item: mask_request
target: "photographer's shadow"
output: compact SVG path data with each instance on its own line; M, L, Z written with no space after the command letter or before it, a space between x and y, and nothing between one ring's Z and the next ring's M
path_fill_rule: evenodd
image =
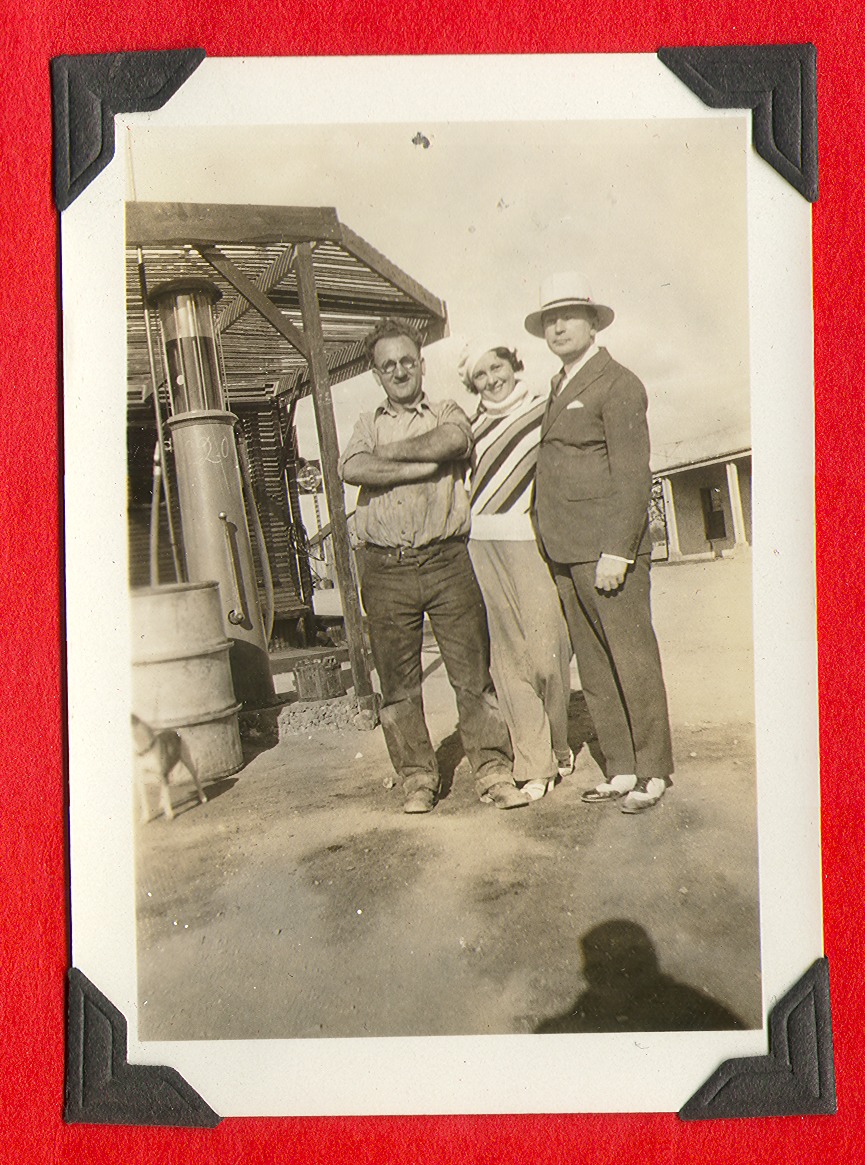
M600 924L581 937L583 973L587 986L568 1011L541 1022L534 1030L539 1034L573 1033L743 1030L747 1024L713 997L661 973L654 945L645 930L634 922L616 919Z

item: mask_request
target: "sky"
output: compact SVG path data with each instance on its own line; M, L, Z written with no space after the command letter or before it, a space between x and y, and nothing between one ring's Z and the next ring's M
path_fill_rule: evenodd
M455 373L464 338L493 333L525 359L525 379L543 388L558 366L543 343L524 332L523 319L538 306L539 282L551 271L576 270L588 277L595 299L614 308L617 319L599 338L613 356L644 380L650 401L649 420L655 461L674 443L749 432L747 233L745 168L746 118L690 120L592 121L176 128L137 127L128 130L127 165L133 197L141 200L335 206L341 220L447 304L452 335L425 351L427 392L472 406ZM334 388L334 405L341 444L347 440L358 412L375 406L382 394L370 373ZM307 458L319 455L310 401L298 410L299 449ZM415 144L419 128L430 145Z

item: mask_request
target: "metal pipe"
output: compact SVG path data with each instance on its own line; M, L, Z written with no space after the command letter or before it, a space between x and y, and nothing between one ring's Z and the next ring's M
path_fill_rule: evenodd
M162 471L158 441L154 447L152 481L152 491L150 515L149 561L150 584L153 588L159 586L159 513Z
M160 474L166 509L169 539L177 582L184 581L172 514L172 501L165 457L165 447L158 387L155 368L144 265L143 251L141 247L137 248L139 283L143 309L157 436L157 443L160 459ZM155 549L158 556L158 535ZM151 561L151 577L153 570Z
M230 624L237 626L249 624L244 602L241 572L237 562L233 534L233 527L226 512L221 510L218 515L223 525L227 552L233 579L235 595L235 605L227 614Z
M275 599L272 573L266 541L252 485L251 468L246 447L246 438L242 426L238 423L235 430L243 490L246 501L247 512L252 522L261 564L265 594L265 608L263 615L266 640L269 644L273 631L275 612Z

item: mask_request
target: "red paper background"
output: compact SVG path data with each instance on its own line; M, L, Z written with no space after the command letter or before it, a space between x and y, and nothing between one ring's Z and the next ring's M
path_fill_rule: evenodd
M857 1160L863 1111L862 877L865 872L862 817L863 577L860 557L865 530L865 413L862 409L865 229L861 178L864 160L862 11L850 1L818 11L816 0L777 6L729 0L673 5L662 0L617 0L590 6L492 0L419 0L387 6L370 0L279 0L265 7L194 0L118 7L82 0L73 5L5 5L0 82L3 215L0 338L4 488L0 502L0 550L6 584L2 612L2 769L6 782L0 833L3 1070L0 1074L0 1144L3 1161L156 1163L349 1161L414 1163L535 1161L761 1163ZM833 1117L683 1123L674 1115L227 1120L214 1131L62 1125L64 980L67 962L62 708L62 549L60 535L58 224L52 200L49 60L53 55L202 46L210 56L533 52L654 52L663 45L805 42L818 45L820 197L813 214L816 331L817 515L826 953L830 958L839 1113ZM639 1107L638 1094L621 1100Z

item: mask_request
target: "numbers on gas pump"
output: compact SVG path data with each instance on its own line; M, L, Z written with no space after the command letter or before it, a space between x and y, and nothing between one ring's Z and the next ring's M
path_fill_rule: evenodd
M230 443L228 438L225 434L216 446L210 434L202 434L199 440L199 446L202 460L215 465L223 464L228 458L230 451Z

